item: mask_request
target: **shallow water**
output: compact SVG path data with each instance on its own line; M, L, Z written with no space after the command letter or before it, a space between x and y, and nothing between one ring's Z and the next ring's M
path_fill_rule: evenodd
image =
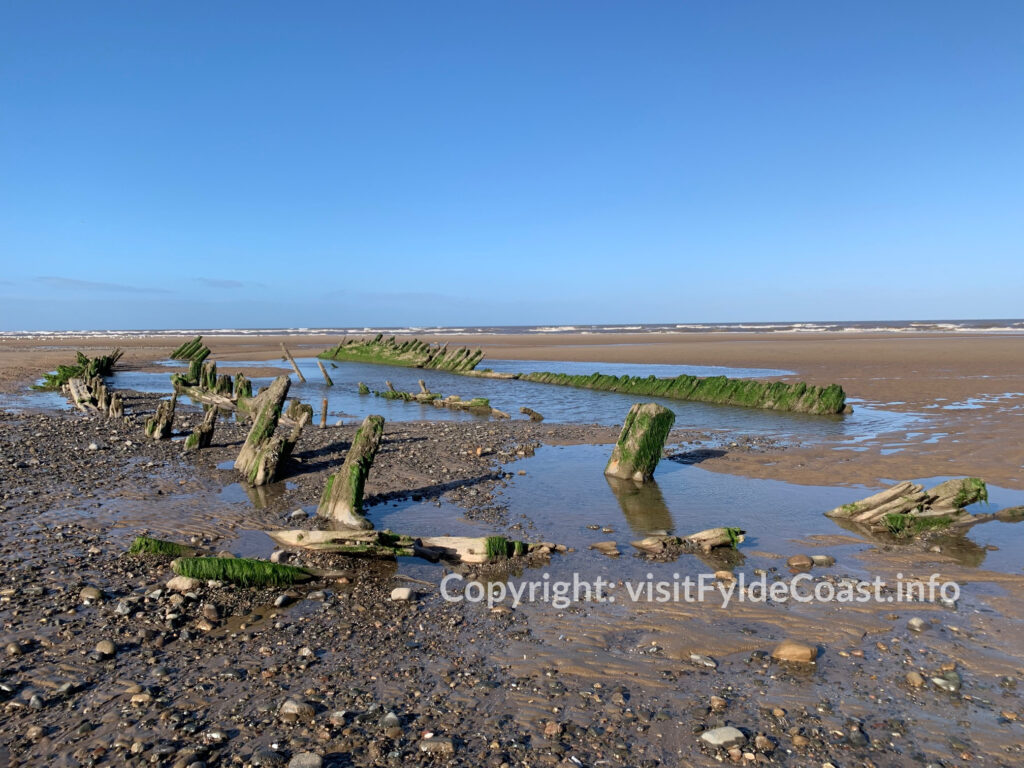
M358 382L364 382L372 390L385 390L387 379L400 391L419 391L418 380L423 378L431 391L468 398L487 397L493 406L520 419L519 408L525 405L543 414L547 422L619 425L636 399L633 395L604 392L515 380L482 379L443 372L393 366L353 363L325 363L335 386L326 387L313 357L296 360L308 382L304 384L293 380L289 395L314 405L314 423L319 421L321 400L327 398L330 424L342 420L360 420L371 413L378 413L390 421L445 420L487 420L469 413L426 405L358 395ZM879 433L905 429L920 419L914 414L886 411L857 404L853 414L845 416L821 416L679 401L662 398L643 398L662 404L677 413L676 426L701 430L729 430L746 434L807 441L833 440L850 441L870 439ZM556 370L593 372L594 367L619 375L676 375L694 370L688 366L609 365L592 363L544 363L545 367ZM112 387L148 392L170 392L169 374L130 371L117 373L112 380ZM775 375L781 372L755 369L715 369L715 373L727 372L731 376ZM517 370L521 361L488 361L490 367ZM229 367L268 367L265 362L231 363ZM265 386L273 379L269 377L253 378L254 386Z

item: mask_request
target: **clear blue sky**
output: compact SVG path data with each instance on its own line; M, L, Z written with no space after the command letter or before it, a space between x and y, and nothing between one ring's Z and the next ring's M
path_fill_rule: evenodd
M0 328L13 329L678 322L756 320L1020 317L1024 312L1024 2L970 2L594 2L480 2L62 2L4 0L0 19Z

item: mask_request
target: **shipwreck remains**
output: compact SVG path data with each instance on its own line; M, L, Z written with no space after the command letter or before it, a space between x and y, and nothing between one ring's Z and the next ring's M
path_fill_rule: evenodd
M341 361L383 364L460 372L472 371L484 357L483 350L464 347L449 349L447 344L441 345L424 342L414 338L399 343L394 336L385 339L382 333L371 339L346 339L333 348L324 351L317 357Z
M87 381L99 377L106 377L112 375L114 367L123 354L122 349L116 348L108 355L104 355L91 358L80 352L76 352L76 363L72 365L58 365L55 372L45 374L41 383L33 386L35 390L58 391L63 389L71 379L79 379Z
M843 521L871 532L887 532L900 537L912 537L933 529L964 528L994 517L971 514L964 508L978 501L988 501L986 482L978 478L968 477L948 480L928 490L921 485L905 481L857 502L843 505L825 513L829 517Z
M642 483L651 479L660 460L664 446L675 420L675 414L670 410L655 403L637 404L631 407L605 470L606 475Z
M219 409L211 407L206 412L201 422L187 438L184 442L184 452L203 449L209 447L212 441L213 436L219 412Z
M387 389L382 391L373 391L374 395L385 399L419 403L436 407L454 410L464 410L479 415L490 416L497 418L511 418L508 413L492 407L488 398L479 397L463 400L459 395L451 395L445 398L442 394L432 392L427 388L423 379L419 380L420 392L405 392L396 390L390 381L385 382Z
M827 415L847 412L845 392L840 385L817 386L799 382L766 382L749 379L732 379L722 376L705 378L683 375L673 378L614 376L595 373L589 376L542 372L519 374L519 380L652 397L656 397L767 409Z
M373 525L363 514L362 502L365 483L382 440L384 427L384 417L377 415L371 415L366 417L356 433L341 468L328 479L316 513L353 529L372 529Z
M198 335L189 341L184 343L173 351L170 356L171 360L187 361L191 363L198 362L200 365L212 351L202 342L202 336Z
M265 531L281 547L356 556L391 558L399 556L418 556L433 562L443 560L474 564L483 564L535 553L547 554L553 551L565 551L565 548L549 543L530 543L508 539L502 536L474 537L454 537L450 536L420 537L394 533L390 530L380 531L359 529L311 530L296 529Z
M290 385L289 376L283 375L276 378L268 388L249 401L252 426L234 465L250 485L259 486L272 482L276 477L280 462L289 455L307 418L293 427L291 434L287 438L275 433L282 414L282 410Z
M176 393L168 400L162 400L158 405L155 414L146 420L145 427L145 435L156 440L166 439L171 437L177 397Z

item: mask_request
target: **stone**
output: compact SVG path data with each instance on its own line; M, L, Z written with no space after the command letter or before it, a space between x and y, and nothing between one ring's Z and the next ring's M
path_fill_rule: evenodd
M86 586L80 591L79 598L81 602L86 604L98 602L103 599L103 592L99 589L93 586Z
M399 587L392 590L389 598L393 601L409 601L413 599L413 592L411 588L407 587Z
M738 729L731 726L721 726L723 727L714 728L703 732L700 737L703 742L712 747L727 749L741 745L746 742L746 736Z
M288 764L288 768L322 768L323 762L322 756L311 752L305 752L297 754L292 757Z
M719 570L714 572L714 578L719 581L726 582L730 582L735 581L736 578L733 572L725 570Z
M6 652L8 656L19 656L23 654L23 650L19 644L15 642L11 642L6 645Z
M420 740L419 745L419 750L424 753L435 755L450 756L455 754L455 747L452 739L443 737L428 737Z
M924 677L919 673L915 671L911 671L906 674L905 681L911 686L917 688L923 687L925 683Z
M315 714L315 709L312 704L301 700L292 699L288 699L280 707L279 714L292 716L301 719L312 720Z
M787 566L793 569L810 569L814 564L812 558L804 554L800 554L789 557L787 561Z
M908 629L914 632L923 632L927 627L927 623L922 619L918 617L914 617L909 620L907 625Z
M202 581L191 577L183 576L175 576L166 583L166 587L171 590L183 593L191 592L199 589L202 585Z
M785 662L808 663L814 663L817 657L817 648L791 640L785 640L774 649L771 654L774 659Z
M824 567L830 567L836 563L835 557L828 555L811 555L811 560L815 566Z
M724 698L717 696L711 696L709 701L711 709L715 711L720 711L725 710L727 706L727 702Z
M392 711L385 714L381 721L381 726L386 729L391 728L398 727L401 725L400 720L396 714Z
M116 646L111 640L102 640L95 646L95 652L104 657L113 657L116 653Z

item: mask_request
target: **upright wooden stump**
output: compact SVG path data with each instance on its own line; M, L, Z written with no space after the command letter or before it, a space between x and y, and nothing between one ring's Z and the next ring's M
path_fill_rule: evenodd
M203 419L199 426L186 438L184 445L184 453L209 447L212 440L219 410L216 408L210 408L205 414Z
M271 482L276 474L277 466L285 446L285 438L274 435L291 382L287 376L280 376L261 394L249 402L256 406L251 415L253 423L245 442L235 462L235 467L250 484L257 486Z
M638 404L633 405L628 414L617 442L605 470L605 475L642 482L650 480L660 459L666 441L675 419L675 414L670 410L654 403Z
M175 394L168 400L159 403L156 413L146 421L145 430L147 436L157 440L170 438L172 432L173 422L177 395Z
M353 528L372 529L374 525L363 516L362 500L365 483L382 439L385 418L378 415L369 415L356 433L341 469L328 479L317 511L318 515L329 518L345 526Z

